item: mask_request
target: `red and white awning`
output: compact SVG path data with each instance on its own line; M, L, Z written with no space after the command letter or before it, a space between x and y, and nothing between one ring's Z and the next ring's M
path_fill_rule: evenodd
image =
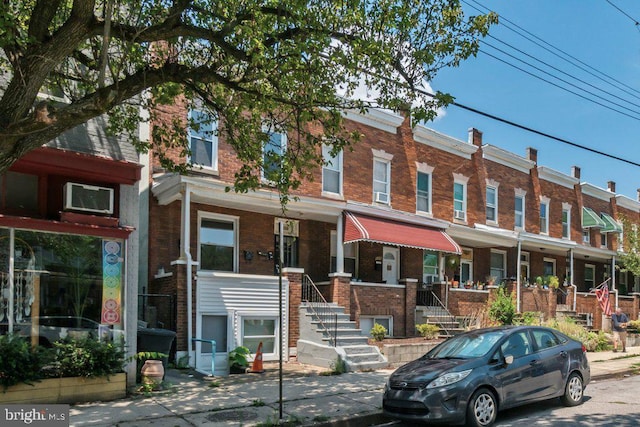
M372 217L351 212L345 212L345 218L344 243L363 241L444 252L460 254L461 250L457 243L443 230L381 218Z

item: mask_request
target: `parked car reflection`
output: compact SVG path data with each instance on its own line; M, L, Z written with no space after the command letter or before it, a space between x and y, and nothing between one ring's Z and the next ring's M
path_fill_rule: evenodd
M553 329L533 326L507 326L474 330L448 339L417 360L398 368L390 377L385 387L383 398L383 411L388 416L410 422L460 424L475 426L491 426L495 421L498 411L536 401L560 397L567 407L582 404L584 390L590 379L590 370L584 345Z
M109 334L111 332L103 328L101 329L99 323L88 318L71 316L42 316L37 319L39 337L38 344L48 347L52 347L52 343L67 338L79 339L86 338L98 338L101 330ZM24 336L31 336L32 324L25 323L16 326L18 333Z

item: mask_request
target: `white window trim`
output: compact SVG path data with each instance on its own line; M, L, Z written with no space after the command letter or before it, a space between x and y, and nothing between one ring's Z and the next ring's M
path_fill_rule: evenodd
M543 266L545 262L548 262L552 264L553 266L553 270L552 274L555 275L557 275L557 268L556 259L554 258L543 257Z
M499 203L499 183L492 179L486 179L486 187L487 193L490 188L495 191L495 205L490 207L488 200L488 196L487 199L486 208L491 207L495 210L495 219L492 220L487 218L486 219L487 224L498 225L499 221L498 209ZM485 210L485 218L486 216L486 209Z
M375 162L378 161L386 164L387 172L387 181L385 184L385 191L387 195L388 199L388 203L376 202L376 192L373 187L374 187L375 178L372 177L372 203L379 205L391 206L391 162L393 158L393 155L382 150L372 149L373 156L372 165L372 173L375 167Z
M244 319L256 319L275 320L274 325L274 351L271 353L263 353L264 359L273 360L278 357L279 343L279 338L280 328L279 324L280 320L278 315L271 312L260 312L250 313L241 312L237 313L238 319L238 331L239 345L244 345ZM252 353L252 358L256 355Z
M608 248L608 237L607 233L600 233L600 239L599 243L600 247L604 249ZM604 245L603 242L603 238L604 240Z
M193 164L199 168L202 168L202 170L212 172L218 174L218 138L217 134L218 120L212 120L212 133L210 137L205 141L210 141L212 145L212 165ZM188 112L189 119L193 112L197 112L208 115L205 111L197 109L193 109ZM188 129L189 147L191 150L191 140L192 136L191 129ZM192 159L189 155L188 161L191 163Z
M286 133L276 128L272 125L266 124L268 123L263 123L262 128L262 132L269 136L271 134L278 134L282 135L282 144L281 149L283 154L286 152L288 144L288 137ZM261 173L261 179L264 183L273 184L273 182L264 177L264 164ZM262 154L262 158L264 159L266 145L263 145L261 150Z
M521 252L521 258L520 263L521 267L526 267L527 273L526 277L522 278L521 276L521 281L523 278L526 282L531 280L530 273L530 252L522 251ZM518 272L519 275L522 272Z
M462 223L466 224L468 219L467 210L467 189L469 177L465 176L461 174L453 173L454 181L454 190L455 188L455 184L459 184L463 186L463 196L462 203L463 207L462 211L464 212L464 220L460 219L455 219L455 200L456 202L455 195L455 190L453 196L453 202L454 206L453 213L454 222Z
M393 337L393 316L391 315L362 315L361 314L360 319L373 319L373 321L372 326L376 324L375 319L387 319L389 322L389 330L388 328L386 337Z
M326 166L322 166L322 195L331 197L342 196L343 194L343 175L344 171L343 156L343 149L337 155L329 160L337 159L338 159L339 163L339 169L329 169L338 172L339 176L339 185L338 193L331 192L324 189L324 182L325 174L324 174ZM323 160L327 160L324 156L324 151L326 147L328 150L328 145L323 144L322 152L323 156Z
M421 215L425 215L433 218L432 203L432 194L433 170L436 168L425 163L416 162L416 168L417 172L422 173L428 175L429 179L427 191L428 193L428 202L427 211L418 210L417 205L417 184L416 187L416 214ZM416 181L417 183L417 176Z
M542 235L549 235L549 228L550 206L550 198L549 198L545 196L540 196L540 205L544 204L546 207L546 215L545 219L546 231L544 232L540 231L541 236ZM541 213L541 208L540 211Z
M563 214L566 210L567 214L567 228L568 236L564 236L564 232L562 238L567 240L571 240L571 211L572 207L570 203L563 202L562 204L562 208Z
M516 226L514 220L514 229L516 230L520 230L525 231L526 227L526 196L527 192L525 190L518 188L515 189L514 200L514 217L515 215L515 198L520 197L522 198L522 226Z
M232 222L234 226L234 261L233 272L238 274L239 268L239 217L237 216L218 214L202 211L198 211L197 220L197 242L198 270L207 271L214 271L212 270L201 270L201 223L202 219L210 219L228 222Z
M582 230L582 242L585 243L590 244L591 242L591 241L590 237L591 233L589 228Z

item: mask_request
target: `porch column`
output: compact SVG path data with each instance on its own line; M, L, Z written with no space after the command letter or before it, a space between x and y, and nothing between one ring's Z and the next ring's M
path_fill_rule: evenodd
M288 303L289 301L288 320L288 332L289 352L296 348L298 340L300 336L299 312L302 299L302 282L304 274L304 269L286 267L288 268L283 268L283 278L287 278L289 285L288 291L289 293Z
M333 302L345 308L345 314L350 314L351 310L351 273L329 273L330 283L330 289L331 301L327 302Z
M344 273L344 251L343 236L344 232L343 227L343 215L342 213L337 217L336 240L336 273Z
M569 273L570 283L569 283L573 291L573 305L572 310L575 311L577 310L577 287L574 282L574 251L572 247L569 251L570 259L570 269Z
M417 294L417 287L418 279L408 278L400 279L400 283L405 285L405 295L404 320L405 326L404 335L407 337L411 337L416 336L416 315L415 317Z
M516 286L516 312L519 313L521 312L521 240L517 240L517 263Z

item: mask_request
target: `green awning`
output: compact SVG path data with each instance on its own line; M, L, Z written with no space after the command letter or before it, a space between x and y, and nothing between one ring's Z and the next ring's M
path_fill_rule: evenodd
M607 233L622 233L622 225L612 217L605 213L601 213L601 217L604 223L605 223L605 227L600 231Z
M582 228L606 228L606 223L591 209L583 206L582 215Z

